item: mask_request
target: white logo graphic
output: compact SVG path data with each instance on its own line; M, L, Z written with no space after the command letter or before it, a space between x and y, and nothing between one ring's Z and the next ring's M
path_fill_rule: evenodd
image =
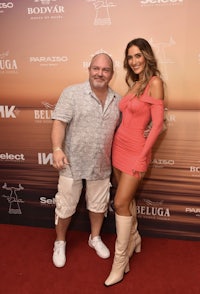
M167 166L172 166L176 163L175 162L173 159L158 159L154 158L151 163L152 167L155 168L163 168Z
M34 0L35 3L41 2L42 5L48 5L52 2L55 2L57 0Z
M137 205L137 211L138 217L142 218L151 219L165 219L169 220L170 218L170 212L169 208L167 208L163 207L163 205L164 201L157 201L159 202L148 200L150 199L143 199L144 205Z
M42 153L38 153L38 164L42 165L46 165L48 164L53 165L53 162L52 153L47 154L43 152Z
M100 25L102 26L107 25L111 25L111 18L109 12L109 8L117 6L114 3L108 0L101 1L97 0L86 0L87 2L91 2L93 3L96 14L95 16L94 25Z
M3 73L16 74L18 69L16 60L14 59L9 58L9 51L5 51L7 52L0 53L0 73L3 74Z
M187 213L193 214L197 217L200 217L200 208L188 207L185 209L186 214Z
M192 176L195 177L200 177L200 160L197 165L193 166L190 166L190 169L189 169Z
M53 109L55 108L55 104L51 104L47 102L43 101L45 102L42 102L42 104L45 108L46 109L34 110L34 116L35 122L40 123L50 123L53 121L51 120Z
M43 100L42 105L45 105L43 106L47 109L53 110L55 108L55 104L51 104L45 101L44 102Z
M168 6L170 5L171 6L183 4L183 1L185 0L140 0L141 5L142 7L157 6L164 6L168 5Z
M171 113L165 112L165 117L167 125L167 127L173 126L176 122L176 115L170 112Z
M15 154L5 153L1 153L0 156L0 161L25 161L25 157L24 154Z
M68 61L68 57L66 56L34 56L36 57L33 56L29 57L29 60L31 64L39 64L41 66L57 66L62 63L66 63Z
M14 6L13 2L9 2L5 3L6 2L1 2L0 5L0 13L4 13L4 10L2 9L10 9L14 7Z
M156 42L151 39L149 41L154 49L155 49L155 54L163 68L162 71L163 71L163 75L165 78L166 81L168 79L167 68L166 64L172 64L175 62L169 58L166 53L166 48L170 47L175 45L177 43L173 40L172 36L169 41L165 42Z
M55 199L56 198L47 198L43 196L44 197L40 197L40 204L44 206L55 206L55 202L56 204Z
M22 185L20 184L19 183L18 188L14 187L9 187L8 188L7 183L3 183L5 184L1 187L4 189L10 192L10 194L8 196L4 195L2 195L2 197L7 198L8 204L9 202L9 206L8 213L11 214L22 214L21 209L19 203L24 203L24 201L23 200L18 198L17 192L22 190L24 189Z
M112 55L105 51L106 50L100 49L98 50L93 54L90 55L90 60L87 61L83 61L83 68L88 69L89 65L90 65L90 61L96 54L104 53L108 55L112 58ZM115 70L116 69L122 67L120 61L116 60L113 61L114 65Z
M12 118L16 118L15 107L14 105L9 107L10 106L4 105L0 105L0 117L3 118L7 118L5 119Z
M62 15L64 14L64 6L55 4L56 5L50 5L57 1L58 0L34 0L34 2L42 6L27 7L27 14L31 16L31 20L39 20L58 19L62 19Z

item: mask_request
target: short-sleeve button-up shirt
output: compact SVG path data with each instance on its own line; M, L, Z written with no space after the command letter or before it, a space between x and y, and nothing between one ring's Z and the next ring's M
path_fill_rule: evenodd
M63 121L67 124L64 146L66 154L70 163L70 168L62 169L61 174L65 176L74 178L76 180L80 179L93 180L99 180L109 177L111 173L111 150L114 133L119 122L120 112L119 114L118 104L121 96L115 92L110 87L108 90L108 94L105 102L104 107L92 91L90 85L89 81L84 83L71 86L64 89L57 103L52 115L52 119Z

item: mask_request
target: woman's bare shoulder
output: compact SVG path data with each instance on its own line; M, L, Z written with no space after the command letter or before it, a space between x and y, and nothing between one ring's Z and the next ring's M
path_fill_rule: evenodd
M163 81L160 77L156 76L155 76L150 83L150 96L151 96L157 99L162 99L164 98L164 94Z

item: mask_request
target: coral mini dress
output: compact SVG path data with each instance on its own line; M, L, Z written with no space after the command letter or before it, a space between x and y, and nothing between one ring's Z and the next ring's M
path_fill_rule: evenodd
M163 100L154 98L148 95L151 81L155 77L152 77L143 94L139 97L129 94L123 97L119 103L119 108L122 114L122 120L120 125L115 134L112 149L112 163L114 167L128 174L138 176L138 172L146 172L146 171L151 160L151 152L154 144L163 127L164 109L164 104ZM147 138L144 137L144 132L151 119L153 125Z

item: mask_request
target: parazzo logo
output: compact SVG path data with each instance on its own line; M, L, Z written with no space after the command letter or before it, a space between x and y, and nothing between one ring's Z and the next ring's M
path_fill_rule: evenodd
M137 205L137 213L138 217L142 218L151 219L165 219L169 220L170 218L170 209L163 206L163 201L155 202L148 199L143 199L144 205Z
M66 63L68 61L68 57L66 56L39 56L33 57L33 56L29 58L30 63L39 64L41 66L57 66L59 64Z
M9 58L9 51L5 51L7 52L0 53L0 72L3 73L16 73L16 72L18 69L17 63L15 59L13 59Z
M4 105L0 105L0 117L6 119L14 118L14 119L16 118L15 111L15 106L13 105L9 107L10 106Z
M13 2L9 2L5 3L6 2L0 2L0 13L4 12L1 10L4 9L10 9L14 7L14 6Z
M163 168L167 166L173 166L175 163L176 162L172 159L158 159L154 158L151 163L151 165L155 168Z
M52 165L53 163L52 153L47 154L43 152L44 153L38 153L38 164L41 165L45 165L49 164Z
M161 6L166 5L176 5L181 4L185 1L183 0L140 0L141 5L144 6L158 6L158 5L160 6L163 5Z
M188 206L185 210L186 213L193 214L197 217L200 217L200 208L189 207Z

